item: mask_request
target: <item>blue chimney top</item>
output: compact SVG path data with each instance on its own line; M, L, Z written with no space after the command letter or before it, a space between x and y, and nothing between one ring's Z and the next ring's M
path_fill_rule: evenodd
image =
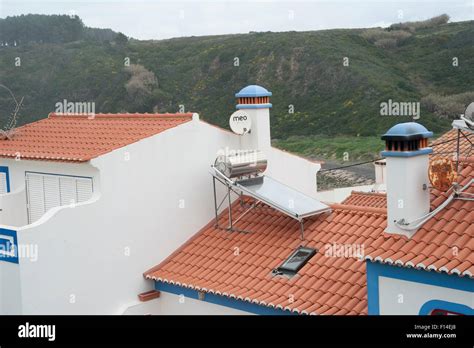
M428 146L428 138L433 137L433 132L428 131L424 126L415 122L399 123L391 128L380 138L386 142L386 150L381 152L381 155L385 157L411 157L428 154L432 153L432 149Z
M382 140L411 140L425 138L429 138L433 136L433 132L428 131L424 126L418 123L414 122L408 122L404 123L400 123L392 127L382 136Z
M263 87L256 85L250 85L245 87L235 94L236 98L238 98L238 103L236 107L238 109L268 109L272 107L272 105L270 102L270 96L273 94Z
M246 87L245 87L238 92L238 93L234 96L238 98L245 97L266 97L273 96L271 95L273 94L263 87L256 85L250 85Z

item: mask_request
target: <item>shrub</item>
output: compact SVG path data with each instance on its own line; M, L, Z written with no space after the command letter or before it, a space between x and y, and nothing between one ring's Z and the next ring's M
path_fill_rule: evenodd
M379 28L375 28L371 29L367 29L360 35L368 41L374 43L377 47L386 48L394 48L398 46L405 40L411 36L411 33L401 30L393 30L391 31Z
M465 110L466 106L470 103L474 101L474 92L467 92L463 93L457 94L452 95L444 96L436 94L431 94L426 96L421 99L421 104L423 108L432 113L440 117L448 119L454 119L459 117Z
M442 15L434 17L430 19L422 21L408 22L393 24L388 28L391 30L406 30L414 32L418 29L422 29L436 27L445 24L449 21L450 17L446 14L442 14Z

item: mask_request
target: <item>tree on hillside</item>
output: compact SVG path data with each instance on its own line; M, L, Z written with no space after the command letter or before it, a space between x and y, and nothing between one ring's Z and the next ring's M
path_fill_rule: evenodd
M122 33L120 31L115 38L114 42L115 41L118 45L125 45L128 41L128 37Z
M125 84L125 88L127 92L130 102L134 103L136 106L140 108L147 104L148 101L152 94L154 88L158 87L158 82L156 77L153 72L150 71L141 65L136 64L132 64L126 70L131 74L129 81Z
M64 43L79 40L83 37L84 31L84 25L82 21L78 16L56 15L46 16L48 15L30 15L25 15L10 17L4 19L0 19L0 43L4 46L12 46L19 45L30 42L47 43Z

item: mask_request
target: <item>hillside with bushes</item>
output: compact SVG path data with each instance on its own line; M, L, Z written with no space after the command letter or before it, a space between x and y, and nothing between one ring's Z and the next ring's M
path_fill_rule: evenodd
M380 104L388 100L421 103L421 123L438 133L450 128L450 123L474 97L474 21L450 23L445 15L427 21L395 24L388 28L326 30L305 32L263 32L244 34L181 38L157 41L139 41L107 29L86 28L78 17L30 15L0 19L0 82L8 87L19 97L25 97L19 121L24 123L43 118L55 109L55 104L64 100L75 102L95 102L97 112L174 112L181 110L199 112L202 119L227 128L228 118L235 105L234 93L248 84L260 84L272 91L272 134L274 138L305 137L319 135L378 136L393 124L411 119L404 116L380 116ZM11 106L8 95L0 91L0 111L2 118L7 117Z

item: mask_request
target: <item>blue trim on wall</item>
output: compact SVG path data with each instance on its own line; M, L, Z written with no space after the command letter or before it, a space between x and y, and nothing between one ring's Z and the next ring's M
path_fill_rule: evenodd
M241 300L230 298L224 296L207 293L205 294L203 302L206 302L247 312L250 314L267 315L297 315L297 313L273 308L251 303ZM155 289L161 292L165 292L183 296L197 300L199 300L198 291L172 284L155 281Z
M259 109L272 108L272 104L271 103L267 103L265 104L237 104L236 109Z
M10 242L7 243L7 248L8 246L10 250L13 247L15 251L14 256L8 256L1 253L0 254L0 261L3 261L12 263L19 264L18 248L17 233L15 230L11 230L3 228L0 228L0 235L11 237L13 238L13 245L10 245ZM5 239L1 237L0 237L0 238Z
M474 315L474 309L469 307L465 305L446 301L438 300L430 300L424 304L421 308L419 312L420 315L429 315L434 309L438 309L445 310L462 314L467 315Z
M422 149L414 151L382 151L381 154L382 157L412 157L420 155L430 154L433 152L432 148L424 148L426 149Z
M6 174L6 182L7 188L6 192L9 193L10 191L10 183L9 168L6 166L0 166L0 172L2 172Z
M460 277L456 275L451 275L440 273L401 267L378 263L366 260L367 280L368 302L368 313L371 315L376 315L380 314L379 294L379 278L380 276L419 283L470 292L474 292L474 280L466 277Z

